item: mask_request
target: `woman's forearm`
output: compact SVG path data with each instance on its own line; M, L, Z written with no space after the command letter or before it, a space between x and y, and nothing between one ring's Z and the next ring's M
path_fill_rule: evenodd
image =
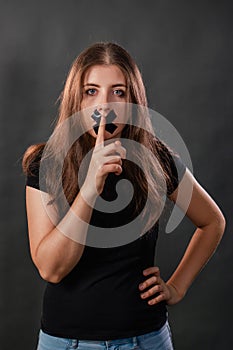
M225 221L223 217L219 217L217 221L203 227L197 228L188 246L182 259L177 268L170 278L167 282L167 285L175 289L178 298L182 299L185 294L193 281L208 261L216 249L220 241L224 231L225 225ZM177 301L172 298L168 302L168 304L175 304Z
M89 206L83 197L84 190L79 192L67 214L64 217L53 230L44 237L38 246L35 253L34 261L43 279L53 283L57 283L69 273L79 261L84 251L86 236L94 205L95 199L94 197L89 196L88 200ZM85 198L87 198L87 194L85 193Z

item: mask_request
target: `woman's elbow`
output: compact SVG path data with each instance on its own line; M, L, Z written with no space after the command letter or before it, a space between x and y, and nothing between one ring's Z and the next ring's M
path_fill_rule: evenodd
M214 219L212 225L213 225L215 230L214 230L219 237L219 239L221 239L224 233L226 225L226 221L224 216L221 211Z
M225 231L226 223L225 217L224 217L222 213L221 212L221 217L219 219L219 229L222 235L223 235L224 231Z
M44 281L57 284L58 283L64 278L64 273L58 269L57 270L51 269L49 269L47 265L45 269L45 267L40 265L37 261L33 260L34 263L39 273L39 274Z
M52 283L57 284L62 280L64 276L61 276L63 275L56 273L58 274L54 273L50 273L46 271L38 270L41 277L44 281Z

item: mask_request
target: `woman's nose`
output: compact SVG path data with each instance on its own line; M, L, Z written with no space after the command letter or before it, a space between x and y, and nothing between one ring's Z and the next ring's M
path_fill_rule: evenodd
M104 104L102 103L100 104L98 104L97 109L99 112L105 112L110 110L110 108L109 104L105 103Z
M100 113L106 116L109 112L111 108L110 109L110 104L107 102L109 102L107 96L104 96L98 104L96 108Z

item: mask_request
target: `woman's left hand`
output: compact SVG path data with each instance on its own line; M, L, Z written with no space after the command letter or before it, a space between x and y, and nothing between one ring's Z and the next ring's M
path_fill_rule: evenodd
M174 286L168 283L165 283L161 277L160 276L160 272L159 268L154 266L155 267L150 267L144 270L143 271L143 275L146 276L152 275L152 276L139 285L139 289L142 293L141 294L141 298L144 299L150 298L148 301L148 305L153 305L165 300L168 305L172 305L178 303L183 297L183 295L180 295ZM153 298L151 298L151 297L156 294L158 294ZM150 288L148 289L148 287L152 287ZM147 289L146 291L143 290Z

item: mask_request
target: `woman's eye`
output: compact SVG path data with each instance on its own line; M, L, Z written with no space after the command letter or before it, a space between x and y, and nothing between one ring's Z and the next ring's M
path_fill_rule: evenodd
M90 89L89 89L84 92L88 95L95 95L96 91L96 89L92 89L94 88Z
M114 90L114 92L113 93L118 96L121 97L125 95L125 92L122 90Z

